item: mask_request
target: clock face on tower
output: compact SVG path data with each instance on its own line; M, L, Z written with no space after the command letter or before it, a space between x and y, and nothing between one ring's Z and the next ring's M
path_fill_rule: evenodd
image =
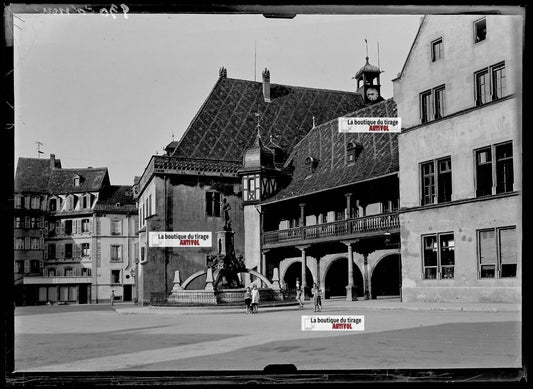
M366 97L371 101L376 101L379 96L379 95L378 91L374 88L368 88L366 91Z

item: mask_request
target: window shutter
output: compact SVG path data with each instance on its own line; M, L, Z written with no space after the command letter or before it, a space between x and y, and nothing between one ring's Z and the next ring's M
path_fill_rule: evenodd
M122 246L118 246L118 256L119 260L122 260Z
M489 230L487 231L480 231L479 234L480 260L480 264L495 264L497 261L496 243L495 234L495 230Z
M44 228L47 232L49 227L48 225L48 221L44 221Z
M25 261L24 262L24 273L29 273L30 271L30 264L28 260L27 260Z
M76 222L76 233L79 234L81 233L81 219L77 219Z
M30 239L31 238L27 237L25 239L25 249L27 250L31 249L30 243Z
M42 217L40 217L38 223L38 227L42 229L43 228L44 218Z
M499 231L500 233L499 240L500 238L500 258L502 264L512 264L517 263L516 238L516 228L510 229L504 229Z
M81 256L80 251L80 246L78 244L74 244L73 247L73 258L79 258Z
M25 228L30 228L30 217L28 216L26 216L24 220L25 220L24 225Z
M44 246L43 259L47 260L48 258L48 245L46 244L44 244ZM44 242L44 239L42 239L42 242Z
M57 258L60 259L64 259L65 253L65 245L63 244L57 244L58 252Z
M40 238L39 250L40 248L41 250L44 249L44 238Z
M93 219L91 219L93 218L89 219L89 233L93 234L94 233L93 230Z

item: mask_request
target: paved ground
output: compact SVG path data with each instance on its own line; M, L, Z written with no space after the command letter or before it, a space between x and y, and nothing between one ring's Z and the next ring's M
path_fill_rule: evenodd
M300 369L440 368L521 367L521 314L519 306L506 304L407 304L394 301L364 301L352 302L328 300L320 315L365 315L365 332L303 332L300 327L301 314L314 315L312 305L307 305L302 311L295 307L265 308L256 315L245 315L240 308L219 309L197 308L153 308L119 304L112 307L108 305L17 307L15 314L15 366L17 371L189 370L262 370L266 365L274 363L293 363Z

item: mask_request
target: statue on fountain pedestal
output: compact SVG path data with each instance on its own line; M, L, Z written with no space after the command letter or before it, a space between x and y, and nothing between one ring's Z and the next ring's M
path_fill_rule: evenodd
M223 229L226 231L231 231L231 219L229 215L229 211L231 210L231 207L228 202L226 198L224 198L223 201L221 208L223 217L224 223Z

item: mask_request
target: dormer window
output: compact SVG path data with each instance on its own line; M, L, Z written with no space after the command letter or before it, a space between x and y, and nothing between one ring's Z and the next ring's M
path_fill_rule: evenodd
M80 186L81 178L79 175L75 175L73 181L73 183L75 187L79 187Z
M348 164L353 163L356 161L360 154L363 148L363 146L357 143L351 142L349 142L346 148L347 158L347 162Z
M307 176L308 176L312 175L315 171L318 164L318 160L310 156L308 156L305 161L307 169Z

